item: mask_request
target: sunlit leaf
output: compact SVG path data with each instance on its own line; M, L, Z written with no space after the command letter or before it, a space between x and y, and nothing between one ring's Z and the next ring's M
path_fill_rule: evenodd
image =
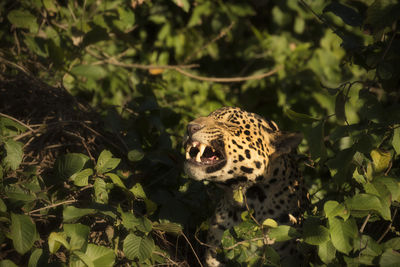
M48 242L49 248L50 253L56 253L62 245L67 249L70 249L70 246L66 238L67 237L65 233L61 232L51 232L48 238Z
M69 178L72 180L73 180L75 185L78 186L87 186L88 184L88 182L89 176L93 175L93 169L89 168L88 168L74 174Z
M64 224L63 229L67 236L71 238L69 243L72 250L76 249L80 250L82 247L86 248L86 245L90 229L88 226L81 224Z
M100 155L97 162L96 167L97 172L102 174L103 173L108 172L116 168L120 162L121 160L122 159L114 158L111 152L107 150L103 150Z
M107 74L106 70L102 67L97 65L80 65L76 66L71 69L71 73L78 76L83 76L87 78L91 78L96 80L104 78Z
M134 234L130 233L125 239L123 243L123 250L127 258L131 260L138 259L140 263L149 258L154 248L154 243L153 239L149 236L138 236Z
M329 218L329 229L332 243L337 250L346 254L348 254L353 248L356 237L357 239L358 231L357 226L355 221L353 218L349 218L347 221L343 221L343 220L335 217Z
M331 262L335 259L336 254L336 250L331 241L330 240L326 242L319 245L318 248L318 255L321 260L326 264L330 263Z
M380 173L386 170L389 166L391 159L391 153L378 149L373 149L370 154L372 158L374 166L374 170L376 173Z
M276 228L270 228L268 235L270 239L274 239L278 242L285 241L292 239L298 236L298 234L296 230L292 227L285 225L280 225Z
M400 126L396 127L393 131L393 134L392 145L394 149L395 150L397 155L399 155L400 153Z
M36 21L38 19L27 10L13 10L8 13L7 17L10 22L17 27L21 28L30 29L31 32L34 33L38 30L38 25Z
M274 220L270 218L268 218L264 220L262 224L264 226L271 227L269 228L274 228L278 227L278 223Z

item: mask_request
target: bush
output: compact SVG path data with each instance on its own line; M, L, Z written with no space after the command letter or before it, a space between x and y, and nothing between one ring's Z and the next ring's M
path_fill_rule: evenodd
M141 1L5 1L1 2L0 59L2 71L0 75L0 149L1 160L0 215L1 265L44 266L48 264L82 266L198 264L204 251L200 241L216 200L208 198L219 189L186 179L182 171L182 136L188 121L222 106L238 106L277 121L281 129L304 132L305 138L299 150L307 158L302 169L312 201L301 228L296 230L270 221L258 226L247 214L243 214L243 223L224 235L222 253L235 264L260 265L279 265L279 256L261 241L265 229L277 242L297 238L304 246L304 255L316 266L371 265L394 266L400 261L398 205L400 199L399 158L400 148L399 67L400 57L398 33L400 6L396 1L384 0L349 2L267 1Z

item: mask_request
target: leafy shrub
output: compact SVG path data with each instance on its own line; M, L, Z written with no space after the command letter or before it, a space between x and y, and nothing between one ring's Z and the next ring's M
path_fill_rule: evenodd
M398 226L400 129L399 86L400 55L398 33L400 6L396 1L383 0L351 2L261 1L170 1L43 1L5 1L1 2L0 61L4 72L1 76L0 134L1 158L0 216L1 264L7 266L18 265L43 266L48 263L87 266L123 264L154 265L198 264L204 249L195 239L214 209L207 195L215 195L217 189L182 177L181 137L188 121L224 105L235 105L276 120L282 129L303 131L305 138L299 149L307 158L303 171L312 203L299 230L271 221L255 222L248 211L242 215L243 222L224 234L222 252L231 263L254 265L279 265L279 256L266 243L263 233L278 242L293 239L300 239L305 257L315 265L371 265L394 266L400 261Z

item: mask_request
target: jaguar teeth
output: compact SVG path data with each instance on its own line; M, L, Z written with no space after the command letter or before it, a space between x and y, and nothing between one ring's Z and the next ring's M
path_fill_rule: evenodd
M197 155L196 156L196 160L197 162L201 162L201 157L203 154L206 147L206 145L204 144L200 144L199 149L199 151Z

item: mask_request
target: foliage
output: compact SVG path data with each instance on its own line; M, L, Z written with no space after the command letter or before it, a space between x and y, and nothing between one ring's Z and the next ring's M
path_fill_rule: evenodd
M136 264L142 266L161 264L177 265L182 261L194 266L205 250L193 237L212 213L214 200L210 202L207 195L216 195L218 189L186 179L182 172L181 139L188 121L222 106L235 105L275 120L282 129L303 132L305 139L298 150L309 158L302 167L312 203L299 228L279 225L271 219L256 223L248 209L243 215L241 224L225 232L220 255L234 264L279 266L280 258L268 244L299 238L305 258L316 266L371 265L394 266L400 261L400 246L398 210L400 198L400 100L399 2L390 0L336 1L219 1L200 0L196 1L63 1L3 1L0 5L2 17L0 21L0 64L6 75L17 76L21 71L30 77L61 88L83 103L88 103L96 112L103 133L84 127L104 142L102 146L87 147L90 138L80 138L81 149L60 149L49 164L33 160L31 141L52 128L45 118L39 127L19 111L24 108L17 98L7 100L18 112L0 115L0 237L2 248L0 265L45 266L49 264L80 266L111 266L115 264ZM219 83L214 77L250 76L239 82ZM253 78L276 69L276 74L262 79ZM179 252L174 246L182 239ZM85 125L87 119L80 119L80 125ZM47 147L39 147L44 151L52 151Z

